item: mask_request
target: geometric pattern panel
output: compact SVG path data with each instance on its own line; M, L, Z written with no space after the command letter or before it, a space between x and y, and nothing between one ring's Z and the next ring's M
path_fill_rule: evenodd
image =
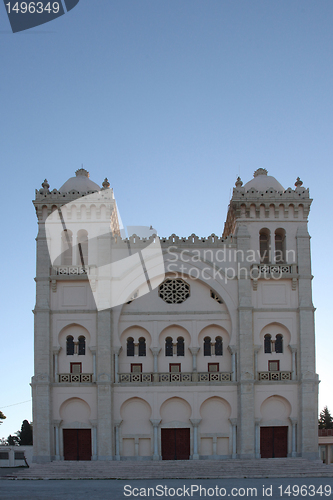
M185 301L190 295L190 285L183 280L179 278L173 279L166 279L159 287L159 297L163 299L166 302L170 304L179 304Z

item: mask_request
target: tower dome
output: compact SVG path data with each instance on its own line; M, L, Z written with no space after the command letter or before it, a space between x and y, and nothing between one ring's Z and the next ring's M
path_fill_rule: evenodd
M258 191L267 191L270 187L277 191L281 192L285 191L284 187L272 176L268 176L268 171L263 168L259 168L254 172L253 177L255 177L244 185L245 192L249 191L252 187Z
M74 190L79 192L84 193L92 191L98 191L101 189L99 185L89 179L89 172L82 167L75 172L76 176L68 179L59 189L60 193L67 193Z

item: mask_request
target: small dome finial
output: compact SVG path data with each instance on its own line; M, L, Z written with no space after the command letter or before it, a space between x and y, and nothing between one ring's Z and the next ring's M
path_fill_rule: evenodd
M48 193L49 191L50 186L47 180L48 179L44 179L44 182L41 184L43 189L42 189L44 193Z
M295 184L296 188L300 187L304 184L303 183L300 178L301 177L297 177Z
M103 188L105 189L109 189L110 187L110 183L107 178L105 178L102 184Z
M236 187L242 187L243 185L243 183L240 177L241 176L238 176L236 181L235 184Z
M267 169L263 168L259 168L254 172L253 177L256 177L260 175L266 175L266 177L268 173Z
M82 168L81 168L79 169L75 172L75 173L77 177L80 176L84 176L89 178L90 177L89 173L86 169Z

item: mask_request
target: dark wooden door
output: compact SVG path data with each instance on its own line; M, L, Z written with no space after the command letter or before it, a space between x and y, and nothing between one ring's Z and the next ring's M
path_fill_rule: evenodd
M276 426L272 427L260 427L260 450L261 458L278 458L287 457L288 449L288 426Z
M162 460L188 460L190 455L190 428L173 428L171 429L161 429L162 455Z
M91 429L63 429L64 458L64 460L84 461L91 460Z

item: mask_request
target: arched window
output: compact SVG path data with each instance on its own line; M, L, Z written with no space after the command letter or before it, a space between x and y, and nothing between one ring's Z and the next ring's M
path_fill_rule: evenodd
M223 354L223 342L222 337L218 336L215 340L215 355L218 356L222 356Z
M85 355L85 351L86 345L85 337L84 336L80 336L78 339L78 355Z
M278 263L284 263L285 261L285 230L283 229L277 229L275 232L275 262Z
M74 340L73 336L68 336L66 339L66 354L69 355L74 355Z
M204 340L204 356L211 356L211 338L209 337L205 337Z
M141 337L140 339L139 337L139 349L138 347L139 352L139 356L146 356L146 342L145 338Z
M184 356L184 338L182 337L178 337L177 340L177 356Z
M165 356L173 356L173 341L171 337L167 337L165 340Z
M134 356L134 339L131 337L130 336L127 340L127 356Z
M259 234L260 252L260 262L264 264L269 263L270 259L269 260L270 238L270 231L265 228L260 230Z
M72 265L72 233L71 231L66 229L62 232L61 241L61 264L64 265Z
M81 230L77 233L78 255L78 259L77 261L79 265L86 266L88 263L88 234L86 230Z
M266 353L270 353L272 352L271 347L271 336L270 334L266 334L264 337L264 352Z
M281 334L277 334L276 336L275 345L275 352L278 353L283 353L283 336Z

